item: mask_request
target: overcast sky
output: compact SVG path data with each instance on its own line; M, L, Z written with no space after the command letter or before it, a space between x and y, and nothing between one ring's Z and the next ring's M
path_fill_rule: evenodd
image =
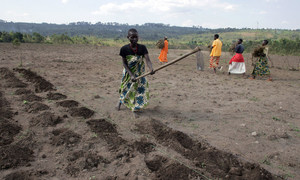
M242 28L246 27L253 28L269 28L292 29L300 29L300 0L129 0L125 1L119 0L0 0L1 7L0 14L0 19L8 21L19 22L31 22L40 23L44 22L48 23L67 24L71 22L85 21L93 23L100 22L110 22L127 23L131 25L135 24L154 23L160 23L181 26L200 26L210 28L224 28L228 27L237 28Z

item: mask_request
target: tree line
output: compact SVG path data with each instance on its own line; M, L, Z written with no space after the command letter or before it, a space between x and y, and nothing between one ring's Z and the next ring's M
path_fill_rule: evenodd
M167 36L174 38L181 35L188 34L199 33L207 31L208 29L200 27L186 27L172 26L164 24L158 23L148 23L141 25L136 24L134 25L115 23L117 22L103 23L99 22L94 24L87 22L77 22L66 24L31 23L20 23L1 21L0 19L0 31L28 33L37 32L44 36L50 36L54 34L66 34L71 37L76 36L96 36L100 38L119 38L126 37L127 31L131 28L137 28L143 39L147 40L151 40Z
M44 36L36 32L30 33L12 32L0 31L0 42L13 43L37 43L60 44L86 44L106 46L121 46L128 43L126 36L122 37L108 38L102 38L98 36L92 36L80 35L70 36L66 33L58 34L53 34L49 36ZM169 48L176 48L180 49L195 48L196 46L200 46L204 47L211 44L211 38L214 33L207 33L200 36L198 34L188 35L192 37L179 36L176 38L169 38ZM295 55L300 56L300 38L298 37L293 39L283 38L273 39L269 39L270 53L274 54L287 55ZM245 47L245 52L250 52L259 45L260 45L263 39L244 40L243 44ZM226 39L226 33L223 42L223 51L230 51L231 46L234 41L233 39ZM143 40L143 43L147 45L150 48L155 48L156 41L162 37L157 37L157 39L149 40Z
M54 34L66 34L71 37L76 36L95 36L101 38L121 38L126 37L127 31L131 28L136 28L139 32L142 39L147 40L156 40L165 36L178 39L182 36L187 35L200 35L208 33L251 32L256 31L255 29L245 28L238 29L236 28L221 28L213 29L207 28L200 26L186 27L176 26L172 26L168 24L158 23L146 23L141 25L137 24L133 25L126 24L122 24L115 22L110 22L104 23L98 22L93 24L89 22L79 21L81 22L74 22L67 24L32 23L8 22L0 19L0 31L13 32L18 32L30 34L36 32L44 36L50 36ZM287 34L299 36L300 30L267 29L261 29L258 31L265 31L272 32L275 38Z

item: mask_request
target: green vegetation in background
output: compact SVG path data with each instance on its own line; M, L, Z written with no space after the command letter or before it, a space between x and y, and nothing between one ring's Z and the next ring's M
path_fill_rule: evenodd
M245 52L252 52L254 48L260 45L264 39L269 40L270 52L271 54L288 55L295 55L300 56L300 31L284 30L255 30L250 29L246 30L239 30L227 32L218 32L214 30L209 32L205 32L197 34L190 34L178 36L173 38L169 38L169 49L191 49L197 46L203 47L205 49L207 46L212 44L214 34L218 33L223 44L223 51L228 51L231 46L238 38L242 38L244 40ZM55 34L45 37L40 34L35 32L31 34L16 32L0 32L0 42L39 43L62 44L88 44L102 46L120 47L128 43L126 36L122 37L108 38L103 38L95 36L81 35L71 36L67 33L59 34ZM160 38L150 40L140 37L140 42L144 44L149 48L155 48L156 41Z
M191 48L198 46L206 47L212 44L214 34L218 33L220 35L220 39L223 43L222 51L229 51L230 47L238 40L236 39L243 38L243 44L245 47L245 52L252 52L254 48L262 44L262 40L266 39L269 41L270 51L271 54L288 55L295 55L300 56L300 32L291 30L275 30L269 29L255 30L249 29L247 30L239 30L231 32L210 32L199 34L194 34L184 35L177 39L173 40L175 45L187 45Z

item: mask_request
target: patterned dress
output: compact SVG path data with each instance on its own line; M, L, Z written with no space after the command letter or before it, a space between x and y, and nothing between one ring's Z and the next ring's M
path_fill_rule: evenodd
M130 75L126 70L124 67L123 72L121 86L119 90L120 96L120 102L133 111L136 111L147 106L149 101L149 88L148 83L145 77L143 77L135 82L132 82L131 79ZM140 53L132 55L132 53L128 54L126 50L125 51L126 57L128 64L128 66L131 71L134 75L136 77L142 75L145 71L144 54L148 52L146 48L146 52L144 51L140 51ZM124 51L122 55L122 48L120 54L122 57L124 53Z
M270 75L270 72L268 64L268 57L267 59L268 51L268 47L265 47L264 50L264 55L260 56L255 64L254 67L252 74L254 76L259 76Z

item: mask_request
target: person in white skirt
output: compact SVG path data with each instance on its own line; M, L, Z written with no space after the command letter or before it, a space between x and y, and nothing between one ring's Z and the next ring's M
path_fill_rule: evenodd
M237 46L236 44L235 50L236 54L232 57L229 63L229 67L228 72L229 76L231 74L241 74L245 75L246 69L244 58L242 54L244 51L244 46L242 44L243 40L242 39L238 39Z

